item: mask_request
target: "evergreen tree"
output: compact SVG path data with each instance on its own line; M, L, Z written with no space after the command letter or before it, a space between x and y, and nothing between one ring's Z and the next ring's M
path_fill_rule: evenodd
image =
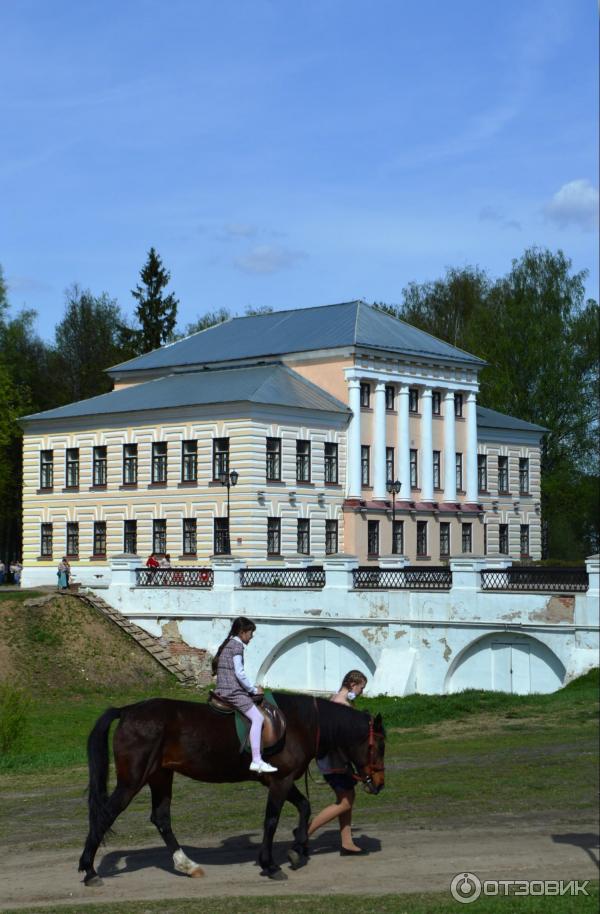
M140 273L141 282L132 293L137 302L136 313L140 328L136 333L137 352L142 354L158 348L173 339L176 322L178 302L173 293L164 296L163 292L170 280L170 273L163 267L161 259L155 249L151 247L145 264Z

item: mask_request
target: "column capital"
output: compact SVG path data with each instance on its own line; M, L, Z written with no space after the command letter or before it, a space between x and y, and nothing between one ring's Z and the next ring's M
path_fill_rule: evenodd
M354 388L359 387L361 382L359 377L355 376L351 376L347 378L348 387L350 388Z
M432 397L432 387L431 385L427 385L422 387L421 392L421 396L424 397L428 397L428 398Z
M470 390L466 392L466 399L468 403L471 403L476 402L477 395L475 391Z
M452 389L447 388L445 389L444 390L444 400L448 401L453 400L454 400L454 395L455 391Z
M375 379L375 385L376 391L380 392L385 390L386 384L386 380L384 379Z

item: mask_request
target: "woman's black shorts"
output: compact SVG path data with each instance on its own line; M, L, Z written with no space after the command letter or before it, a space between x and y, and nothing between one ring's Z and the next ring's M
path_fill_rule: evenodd
M328 774L324 774L324 778L334 791L348 791L354 789L355 785L355 781L349 773L343 772L335 772Z

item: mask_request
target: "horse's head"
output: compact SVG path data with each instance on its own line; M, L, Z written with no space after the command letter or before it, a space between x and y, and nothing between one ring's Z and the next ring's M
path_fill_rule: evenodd
M377 794L383 789L385 780L384 762L385 742L385 732L382 720L381 714L377 714L375 718L369 715L368 737L357 748L353 761L358 772L357 778L362 782L366 790L373 794Z

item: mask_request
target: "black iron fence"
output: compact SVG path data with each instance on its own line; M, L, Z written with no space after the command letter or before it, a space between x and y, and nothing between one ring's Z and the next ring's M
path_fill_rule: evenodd
M353 571L353 585L355 589L380 589L433 590L442 591L449 590L452 585L452 573L450 569L444 566L434 567L420 567L396 569L391 569L368 566L361 566Z
M300 589L319 589L325 587L325 573L322 566L310 566L302 568L247 568L240 571L241 587Z
M177 567L175 568L139 568L135 570L136 576L136 586L145 587L193 587L212 588L214 580L212 567Z
M588 588L588 574L585 568L555 568L544 566L514 566L504 569L486 569L481 571L481 584L482 590L491 591L519 591L565 593L585 592Z

